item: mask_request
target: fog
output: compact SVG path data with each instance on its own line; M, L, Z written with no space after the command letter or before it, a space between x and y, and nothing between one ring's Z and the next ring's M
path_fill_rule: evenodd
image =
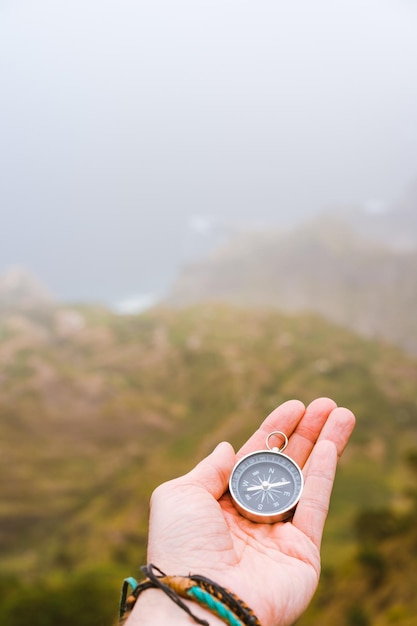
M292 223L324 208L354 206L390 209L417 177L417 4L411 0L301 0L288 3L280 0L36 0L0 0L0 272L12 265L23 265L35 273L59 299L115 302L140 294L163 294L180 268L240 228Z

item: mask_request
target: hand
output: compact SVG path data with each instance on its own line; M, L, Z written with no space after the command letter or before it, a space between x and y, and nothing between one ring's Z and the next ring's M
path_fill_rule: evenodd
M192 573L205 575L235 593L252 608L263 626L282 626L292 624L307 607L317 587L320 570L320 546L338 459L347 443L354 426L355 418L347 408L337 408L333 400L323 398L313 401L306 409L301 402L294 400L284 403L270 414L236 456L230 444L223 442L212 453L185 476L165 483L156 489L152 497L148 549L148 563L152 562L168 574L186 575ZM254 523L241 516L235 509L227 492L228 480L236 460L253 451L265 448L266 435L275 430L284 431L290 439L285 454L293 458L303 470L305 481L304 490L292 520L271 525ZM136 624L134 607L131 625ZM172 610L182 613L175 605ZM143 598L152 591L143 593Z

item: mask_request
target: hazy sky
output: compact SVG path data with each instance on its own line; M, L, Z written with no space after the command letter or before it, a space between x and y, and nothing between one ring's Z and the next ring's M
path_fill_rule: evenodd
M161 291L169 284L179 266L237 223L259 224L288 222L333 204L394 203L417 176L417 2L409 0L0 0L0 271L16 263L31 268L59 298L114 301L139 293Z

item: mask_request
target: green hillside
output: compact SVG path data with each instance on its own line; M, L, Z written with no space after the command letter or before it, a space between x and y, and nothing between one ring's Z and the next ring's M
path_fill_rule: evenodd
M345 565L355 559L358 543L355 527L359 515L384 507L394 511L408 511L410 500L405 491L413 478L403 458L417 447L417 362L391 346L366 339L313 315L290 315L265 310L203 305L175 311L160 308L138 316L122 317L96 307L57 307L1 314L0 329L0 622L12 626L87 625L110 624L117 605L120 578L136 571L144 556L149 495L156 485L187 470L222 439L229 439L237 448L268 413L281 402L295 396L306 402L325 394L356 412L359 421L353 440L340 466L324 548L324 566L342 584ZM96 619L86 598L84 588L102 609Z
M417 561L417 490L412 496L413 506L406 512L400 512L387 508L360 513L357 517L355 525L357 540L357 548L352 558L338 568L328 567L324 569L318 592L310 608L297 623L298 626L312 626L318 623L329 624L337 622L350 626L388 626L392 624L401 624L401 626L412 626L416 623L417 597L415 592ZM414 467L417 458L414 453Z

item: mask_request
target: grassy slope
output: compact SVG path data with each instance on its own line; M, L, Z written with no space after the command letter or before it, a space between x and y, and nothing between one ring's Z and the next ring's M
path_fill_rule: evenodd
M391 504L401 506L403 499L395 485L407 477L401 459L406 448L417 448L417 405L415 397L417 363L392 347L369 341L311 315L289 316L261 310L246 311L228 307L202 306L178 311L156 310L140 316L121 318L99 309L54 309L30 315L8 315L0 319L0 472L0 552L3 572L14 572L29 582L49 580L55 583L89 570L109 572L110 579L134 571L143 557L149 495L155 485L186 470L221 439L229 439L237 448L265 415L283 400L296 396L306 403L318 395L328 395L357 412L358 424L354 440L340 467L325 544L325 567L338 568L355 549L352 523L359 510Z

